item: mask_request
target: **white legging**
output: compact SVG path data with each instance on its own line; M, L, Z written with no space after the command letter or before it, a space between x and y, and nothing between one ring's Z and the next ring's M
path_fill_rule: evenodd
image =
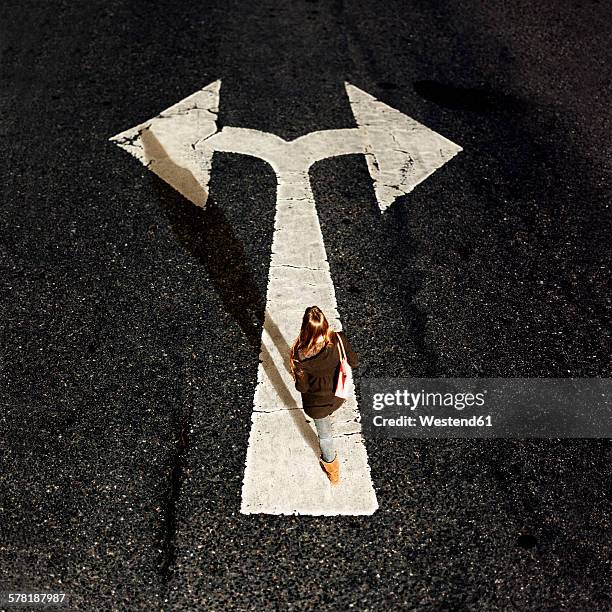
M327 416L319 419L314 419L313 418L318 435L321 452L321 457L325 462L329 462L333 461L336 455L335 445L333 439L333 430L332 415Z

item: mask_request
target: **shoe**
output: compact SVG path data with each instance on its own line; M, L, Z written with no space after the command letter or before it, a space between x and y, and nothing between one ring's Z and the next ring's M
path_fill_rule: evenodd
M337 454L332 462L325 462L321 457L319 460L320 465L325 472L332 485L336 485L340 482L339 471L339 459Z

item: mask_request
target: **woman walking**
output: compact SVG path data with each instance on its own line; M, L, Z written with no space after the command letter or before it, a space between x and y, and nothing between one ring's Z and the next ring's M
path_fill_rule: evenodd
M316 306L311 306L305 309L300 332L290 350L290 367L296 389L301 392L303 409L306 414L313 419L318 434L321 453L319 461L330 482L335 485L339 482L339 460L333 439L333 431L332 414L342 405L345 400L335 395L340 366L339 337L341 340L349 365L353 368L358 366L358 358L349 343L344 332L337 332L331 329L323 312Z

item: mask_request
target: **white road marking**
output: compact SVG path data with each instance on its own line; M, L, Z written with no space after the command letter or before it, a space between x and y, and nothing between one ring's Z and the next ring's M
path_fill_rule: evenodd
M168 108L155 117L120 133L109 139L130 153L187 199L200 207L205 207L208 194L208 188L213 152L205 147L198 148L199 143L217 132L220 79L207 86Z
M305 307L315 304L322 308L333 328L342 329L323 239L308 174L311 164L328 157L357 153L365 153L381 211L385 210L398 196L407 193L462 148L346 82L346 87L358 127L314 132L288 142L272 134L244 128L224 127L220 132L216 130L220 81L215 82L152 119L111 138L198 206L205 206L213 152L222 151L250 155L267 161L276 172L278 184L275 223L261 352L243 484L241 511L245 513L332 515L345 514L352 515L373 514L378 505L371 479L354 391L334 416L336 442L341 463L341 485L332 488L318 464L318 440L312 423L300 409L301 399L288 370L288 348L297 335Z
M372 483L354 394L334 416L342 476L341 485L332 488L318 463L318 440L312 424L300 409L301 398L289 373L288 355L289 347L299 330L305 307L314 304L320 305L333 328L342 329L321 230L308 175L309 166L317 160L348 152L363 152L363 143L356 130L337 130L312 133L290 142L258 131L240 128L226 128L206 141L215 150L251 155L267 161L276 172L278 184L275 223L261 352L242 493L241 513L333 515L344 514L372 514L378 506Z
M412 191L416 186L460 151L461 147L415 120L381 102L349 83L345 84L354 116L367 144L366 151L366 158L379 205L382 212L399 197Z

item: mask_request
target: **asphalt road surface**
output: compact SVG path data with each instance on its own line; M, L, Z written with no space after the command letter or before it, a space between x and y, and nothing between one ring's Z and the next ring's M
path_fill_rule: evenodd
M380 509L370 517L241 515L240 496L258 363L275 210L276 178L264 161L228 153L215 154L207 209L199 209L107 139L218 79L223 79L218 124L254 128L292 139L316 130L355 127L343 81L348 81L462 146L461 153L381 215L363 154L323 160L310 173L339 309L361 364L355 380L365 376L609 377L610 133L610 4L604 1L374 2L311 1L185 2L8 0L0 8L0 219L0 589L64 590L77 610L395 610L610 610L611 444L606 440L367 440L367 452Z

